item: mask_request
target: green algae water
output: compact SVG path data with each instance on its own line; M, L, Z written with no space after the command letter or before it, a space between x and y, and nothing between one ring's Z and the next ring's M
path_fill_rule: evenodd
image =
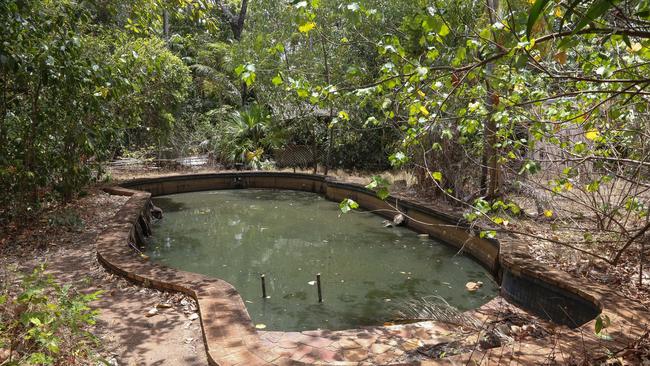
M476 262L437 241L420 237L414 232L402 227L385 228L379 216L368 212L358 211L342 214L336 204L316 194L297 191L248 189L212 191L178 194L153 198L154 204L164 209L165 218L154 225L153 234L147 250L151 260L179 269L224 279L233 285L240 293L254 322L266 325L267 330L347 329L367 325L379 325L394 318L396 309L405 301L438 295L458 309L466 310L478 307L497 295L497 287L489 273ZM317 273L321 273L324 303L319 303L315 283ZM481 281L485 284L477 292L468 292L464 285L470 281ZM260 274L265 274L268 299L263 299L261 293Z

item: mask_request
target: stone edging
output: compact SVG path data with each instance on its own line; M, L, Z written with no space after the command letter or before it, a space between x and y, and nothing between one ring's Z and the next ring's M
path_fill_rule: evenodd
M544 339L478 352L451 357L442 363L466 363L472 360L486 364L498 364L507 362L538 363L547 361L550 354L558 362L569 362L575 356L599 357L625 347L648 332L650 316L647 310L601 285L574 278L565 272L549 268L536 262L529 254L524 240L512 236L499 239L498 256L476 253L479 244L470 237L462 241L462 246L494 272L499 272L503 279L502 295L518 303L544 300L555 301L552 297L573 294L578 300L592 304L609 317L612 323L607 332L611 340L598 337L593 332L595 320L591 320L572 330L563 330L552 340ZM158 289L185 293L197 300L208 359L211 365L295 365L306 364L272 351L261 340L249 317L244 303L234 287L222 280L169 268L148 262L136 256L126 243L139 243L149 230L151 193L119 187L106 188L107 193L131 197L109 223L104 232L98 237L97 254L99 262L109 270L134 282ZM237 187L257 180L267 180L263 185L287 179L307 181L286 188L319 192L334 200L344 196L356 199L363 208L382 207L375 197L361 186L330 181L321 176L284 173L228 173L220 174L177 176L133 181L123 185L138 187L149 184L159 188L168 180L176 181L195 180L200 183L193 190L229 188L205 186L206 180L232 178ZM416 231L433 233L442 236L452 230L452 237L457 234L459 220L436 212L430 208L401 200L400 208L405 209L414 220L408 224ZM434 211L436 218L431 219L455 224L435 226L423 226L418 223L429 222L420 214ZM527 292L530 287L555 288L550 296L545 292ZM428 365L440 364L442 360L421 362ZM515 280L528 280L523 285ZM244 183L240 183L240 177L244 177Z

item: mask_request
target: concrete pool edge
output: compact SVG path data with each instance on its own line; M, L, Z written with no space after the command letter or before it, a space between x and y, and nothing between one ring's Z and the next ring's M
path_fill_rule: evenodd
M206 348L210 364L221 365L240 362L244 364L296 364L295 360L272 352L263 344L249 317L243 302L235 289L225 281L160 266L138 258L125 242L138 243L147 232L150 219L150 196L204 190L236 188L266 188L302 190L319 193L334 201L350 198L355 199L364 209L379 210L391 209L370 191L361 186L334 181L322 176L290 173L239 172L232 173L198 174L134 180L125 183L120 187L106 188L107 192L131 197L109 223L107 228L98 238L98 260L108 269L134 282L163 290L179 291L197 299ZM591 283L536 263L528 254L525 240L515 237L501 237L499 242L484 240L468 232L462 221L423 205L392 197L386 201L397 204L409 216L408 225L415 231L428 233L466 251L503 280L502 295L529 308L545 299L553 303L556 296L571 298L580 305L591 304L592 308L603 311L613 320L609 333L613 340L608 341L593 335L595 319L590 320L573 330L567 330L554 346L571 354L580 348L600 350L621 348L647 332L649 315L645 310L619 295L610 292L603 286ZM516 359L545 356L540 350L547 348L537 342L529 342L530 352L501 349L488 350L485 354L456 355L449 360L490 360L489 352L499 356L499 360L509 357ZM382 216L391 217L394 213L379 211ZM551 295L542 289L552 289Z

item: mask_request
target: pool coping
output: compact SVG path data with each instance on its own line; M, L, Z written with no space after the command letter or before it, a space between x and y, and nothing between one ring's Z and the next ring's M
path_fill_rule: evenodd
M165 183L173 190L188 182L195 182L196 187L186 186L182 189L193 190L224 189L212 183L226 181L227 185L237 187L257 184L256 179L273 188L282 188L315 191L335 200L345 196L356 200L365 208L383 207L380 199L371 199L372 192L359 185L335 181L324 176L292 173L257 172L194 174L132 180L117 187L104 188L107 193L130 197L98 237L97 256L100 263L109 270L133 282L161 290L182 292L197 301L208 360L211 365L290 365L312 364L295 360L285 354L273 352L261 338L251 321L243 301L234 287L222 280L194 273L186 272L151 263L136 255L127 243L140 243L150 230L152 193L130 188L148 186L148 190L161 192ZM650 314L641 306L599 284L592 283L539 263L530 256L526 240L513 235L501 237L498 241L475 240L476 232L473 237L461 242L462 246L498 277L526 278L573 295L593 305L610 318L612 325L606 330L611 340L594 335L595 318L574 329L563 329L550 343L548 339L521 342L516 348L507 346L469 354L462 354L442 360L421 361L423 365L476 362L483 364L499 364L506 361L537 362L547 360L550 354L567 361L586 352L593 357L603 356L609 351L622 349L649 331ZM433 230L440 235L456 228L466 232L464 220L436 211L434 207L420 204L397 197L388 197L409 213L413 213L413 230L425 232ZM416 214L428 213L436 220L449 223L438 228L418 225ZM502 290L504 297L519 301L517 291ZM497 255L480 253L480 249L493 252L495 248ZM458 240L453 239L451 244L458 246Z

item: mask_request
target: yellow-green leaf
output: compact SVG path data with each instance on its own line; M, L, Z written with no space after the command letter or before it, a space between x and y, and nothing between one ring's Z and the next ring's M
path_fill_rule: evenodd
M600 135L599 131L596 129L590 129L592 130L588 130L585 134L585 137L590 140L596 140Z
M441 182L442 178L442 173L438 171L434 172L432 172L431 175L436 181Z
M450 30L446 24L442 24L441 27L440 31L438 32L439 36L444 37L450 33Z
M308 22L299 26L298 29L301 33L307 33L316 27L316 23L314 22Z

